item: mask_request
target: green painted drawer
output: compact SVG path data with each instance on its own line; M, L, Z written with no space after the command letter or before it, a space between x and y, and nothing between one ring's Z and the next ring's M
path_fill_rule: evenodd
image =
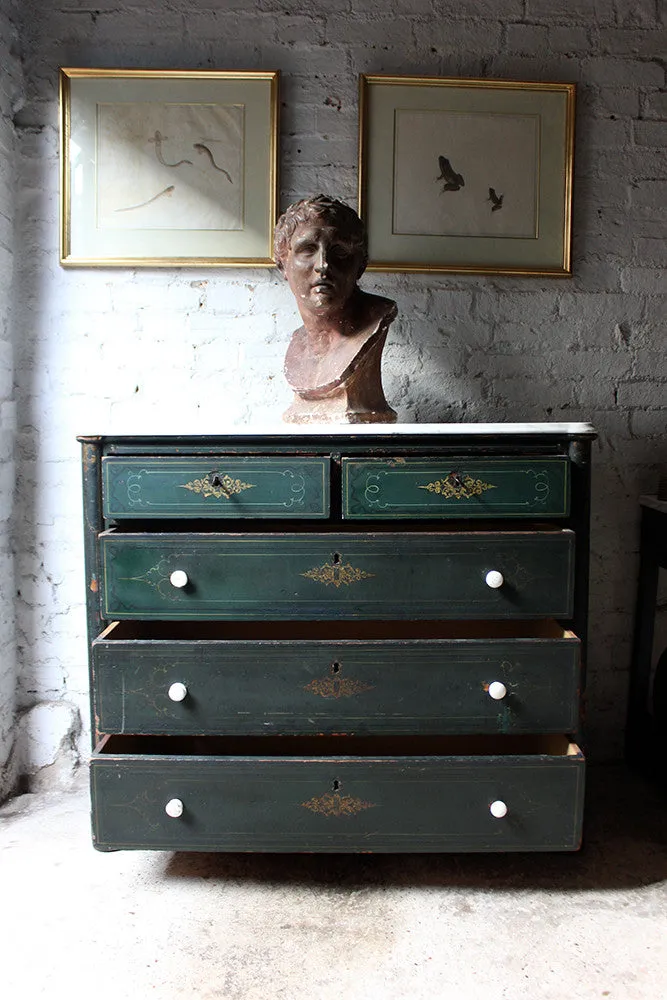
M111 519L134 518L325 518L329 513L329 459L313 457L207 457L186 460L166 456L158 459L111 457L103 458L103 515Z
M350 519L408 518L413 519L494 517L566 517L569 511L569 463L567 458L521 459L411 458L365 459L343 458L342 466L343 517Z
M103 616L108 618L209 619L290 619L321 620L326 618L467 619L546 617L569 618L572 612L574 533L568 529L492 532L473 531L268 534L174 533L161 534L104 532L100 537L103 572ZM500 572L505 582L494 590L486 582L488 572ZM188 585L176 587L170 581L175 570L186 576Z
M176 850L350 852L575 850L580 846L585 762L578 748L563 738L500 738L484 743L481 737L377 739L235 739L111 736L99 746L91 765L94 844L103 851L124 848ZM507 815L495 817L490 810L493 803L505 803Z
M116 623L92 644L96 720L100 732L142 734L224 734L237 735L344 733L356 734L561 733L576 729L580 640L553 622L449 624L443 623L299 623L283 628L268 624Z

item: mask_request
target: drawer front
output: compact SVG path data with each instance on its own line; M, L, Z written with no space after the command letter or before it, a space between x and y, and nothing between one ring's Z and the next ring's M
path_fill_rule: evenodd
M569 461L565 458L492 460L457 458L419 459L410 457L394 459L343 459L343 517L350 519L420 518L424 519L443 518L566 516L569 510Z
M582 756L536 756L358 758L324 759L319 758L157 757L96 758L91 767L94 842L98 849L132 848L174 850L351 852L576 850L580 844L584 773ZM181 816L168 816L164 807L175 800L183 805ZM491 814L491 803L505 802L508 814L498 818Z
M266 535L180 534L103 534L100 540L104 579L102 614L108 618L213 619L252 620L350 618L443 619L570 617L572 608L574 533L567 531L349 534ZM504 582L495 589L486 582L490 571L500 573ZM188 584L178 587L170 582L176 570L185 572Z
M103 460L103 510L106 518L239 518L326 518L329 512L329 460L324 458L238 457L210 457L186 460L168 457L157 459L108 457Z
M579 664L579 642L575 639L491 639L388 641L161 641L96 641L93 646L96 719L101 733L227 734L236 735L343 733L355 734L560 733L575 730Z

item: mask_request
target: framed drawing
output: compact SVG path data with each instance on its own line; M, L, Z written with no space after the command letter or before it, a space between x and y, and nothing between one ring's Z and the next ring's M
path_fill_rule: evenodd
M359 207L368 229L371 271L431 271L523 275L570 276L571 214L575 84L537 83L468 79L379 76L364 75L360 78Z
M62 68L60 74L61 164L61 265L70 266L272 266L272 236L276 215L277 190L278 72L176 71Z

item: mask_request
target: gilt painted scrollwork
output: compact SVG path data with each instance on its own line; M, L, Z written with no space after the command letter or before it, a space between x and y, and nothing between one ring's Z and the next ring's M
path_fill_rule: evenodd
M305 690L319 697L339 699L353 696L373 689L373 686L352 678L339 678L331 675L331 677L315 678L304 686Z
M205 498L213 497L217 499L223 498L228 499L233 495L238 494L246 490L254 488L255 484L246 483L238 479L234 479L228 475L211 474L202 478L193 480L185 484L181 484L181 488L187 489L195 493L200 494Z
M494 484L490 484L478 479L474 479L468 475L463 476L453 473L442 479L439 479L424 485L419 485L418 489L423 489L447 499L460 500L482 495L488 490L497 488Z
M314 797L300 804L305 808L317 814L327 817L334 817L353 816L362 811L375 807L375 804L349 795L341 795L338 791Z
M342 586L348 586L364 579L373 577L376 575L359 568L353 567L349 562L344 564L337 562L327 563L300 574L305 577L327 586L333 586L338 589Z

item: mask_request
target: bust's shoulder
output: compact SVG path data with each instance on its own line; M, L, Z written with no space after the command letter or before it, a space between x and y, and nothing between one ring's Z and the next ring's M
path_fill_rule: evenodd
M363 312L368 321L380 322L381 321L390 322L397 316L397 305L395 301L386 297L371 293L359 290L362 298L362 306Z

